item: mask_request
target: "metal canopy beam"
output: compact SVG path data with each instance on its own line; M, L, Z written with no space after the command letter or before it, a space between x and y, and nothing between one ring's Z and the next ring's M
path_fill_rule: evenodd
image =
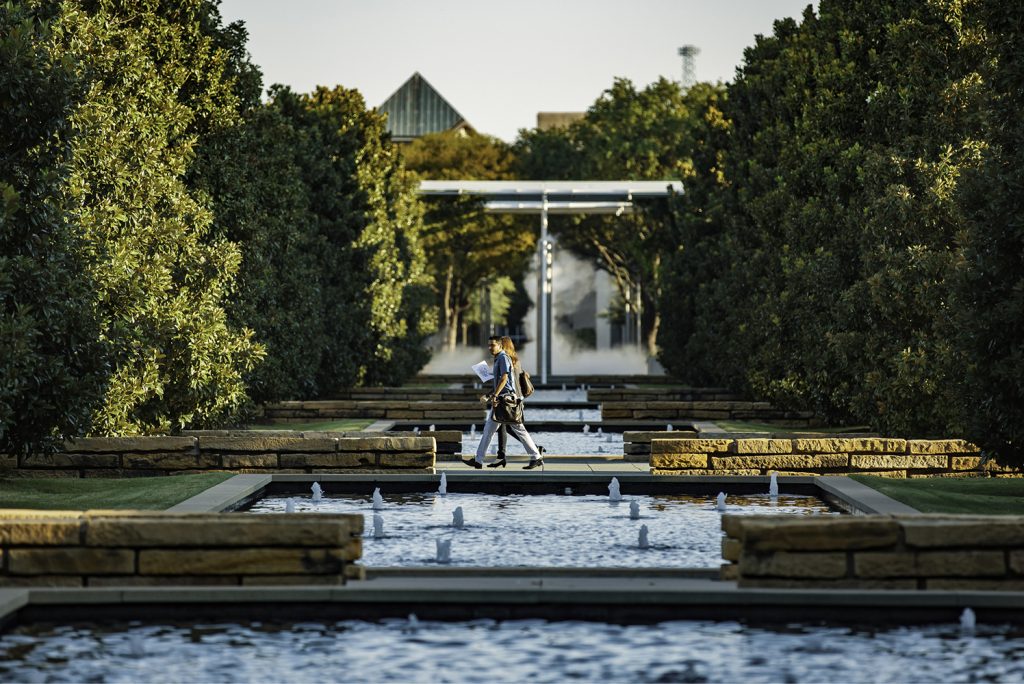
M492 181L442 180L444 181L420 181L419 194L428 197L441 197L474 196L484 201L487 213L539 214L541 231L538 247L539 271L537 312L538 320L537 366L540 372L541 383L546 384L551 373L551 348L553 243L548 236L548 215L552 213L613 214L631 213L636 200L661 198L683 192L682 181Z

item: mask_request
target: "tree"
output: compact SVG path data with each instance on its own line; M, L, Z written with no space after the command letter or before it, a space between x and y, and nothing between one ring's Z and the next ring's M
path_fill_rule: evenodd
M420 243L422 216L414 189L385 133L383 116L367 110L361 94L351 89L319 87L310 95L297 95L284 86L272 87L270 106L297 131L294 161L300 170L316 232L325 335L315 385L320 396L330 396L333 392L359 384L398 384L425 364L428 358L422 346L434 326L423 291L427 286L423 249Z
M443 348L454 349L461 329L465 345L467 326L474 317L470 309L481 300L481 292L485 286L495 285L501 276L519 277L526 267L527 261L535 246L536 238L532 225L518 217L485 214L481 201L466 197L428 200L424 241L435 298L440 304ZM413 141L402 152L407 167L421 179L440 180L506 180L512 178L513 159L509 147L497 139L477 134L464 135L458 132L443 132L424 136Z
M249 331L232 329L222 308L240 261L236 245L206 237L212 218L208 208L182 181L196 141L189 128L203 118L234 117L235 105L223 72L224 56L200 30L198 20L210 6L198 0L127 2L105 0L80 7L75 2L64 3L54 25L53 54L76 64L76 75L87 87L73 109L67 138L69 176L63 188L70 218L77 224L85 265L83 276L94 287L93 303L111 369L103 404L94 417L92 431L105 434L161 432L197 425L208 425L229 418L245 400L244 376L263 354Z
M956 326L958 346L965 350L966 390L962 394L967 436L1004 462L1024 465L1024 242L1024 125L1019 114L1024 103L1024 40L1020 28L1024 19L1024 6L983 0L964 22L963 32L978 39L986 54L975 87L985 83L988 100L979 113L985 146L980 167L964 176L959 198L967 216L962 277L956 284Z
M684 91L677 83L662 78L639 91L629 80L619 79L597 100L582 119L563 129L523 131L516 143L521 175L540 178L591 180L683 180L692 174L692 154L700 121L698 115L708 100L718 97L722 87L702 83ZM662 272L662 255L673 246L667 241L672 215L663 201L642 205L636 213L620 217L596 216L571 217L552 221L552 230L557 233L561 244L589 259L613 276L624 304L643 315L642 328L648 353L655 354L661 315L659 304Z
M670 301L681 287L696 288L684 321L676 321L678 343L665 361L698 370L702 379L726 383L782 405L810 409L833 421L867 422L891 435L963 434L958 367L964 360L955 345L954 286L964 262L960 248L965 216L955 197L959 177L979 165L978 114L983 104L976 71L980 62L976 36L962 21L968 5L955 0L933 3L893 0L886 2L821 2L818 15L808 8L801 21L777 21L774 33L749 49L735 83L731 84L722 110L728 133L711 138L717 149L704 152L680 205L676 223L689 242L673 257Z
M84 89L72 62L51 52L55 8L21 3L0 6L0 149L0 391L0 454L42 450L54 437L84 433L101 398L107 367L93 306L93 283L84 277L83 245L74 222L70 220L61 190L68 181L67 146L59 142L70 134L68 118Z

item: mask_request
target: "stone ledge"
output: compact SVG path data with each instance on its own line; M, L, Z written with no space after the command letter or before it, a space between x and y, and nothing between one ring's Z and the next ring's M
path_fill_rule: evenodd
M65 441L64 446L64 452L100 452L113 453L158 451L162 452L185 451L198 454L197 438L190 436L145 436L143 437L125 437L81 438Z

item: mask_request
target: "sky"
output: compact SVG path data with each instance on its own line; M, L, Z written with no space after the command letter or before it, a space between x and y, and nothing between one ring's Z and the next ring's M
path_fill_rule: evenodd
M584 111L620 76L642 87L660 78L681 79L682 62L676 51L685 44L697 46L696 77L702 81L731 81L756 34L771 34L775 19L799 16L811 0L521 0L503 3L481 0L221 0L221 12L225 23L243 19L249 31L249 52L264 74L264 86L280 82L301 93L321 85L359 89L370 107L378 107L417 70L478 131L512 142L520 129L535 127L537 112Z

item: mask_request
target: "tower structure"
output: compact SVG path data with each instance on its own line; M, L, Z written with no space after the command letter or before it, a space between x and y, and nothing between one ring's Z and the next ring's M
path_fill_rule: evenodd
M700 52L699 48L693 45L684 45L678 49L678 54L682 59L682 78L681 83L684 88L688 88L696 83L695 62L696 57Z

